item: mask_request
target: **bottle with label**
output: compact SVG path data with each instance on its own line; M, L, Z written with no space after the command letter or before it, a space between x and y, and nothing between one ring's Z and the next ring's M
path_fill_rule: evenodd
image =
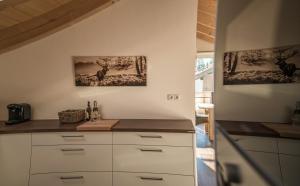
M90 103L90 101L88 101L88 104L86 110L87 115L86 120L89 121L91 120L92 109Z

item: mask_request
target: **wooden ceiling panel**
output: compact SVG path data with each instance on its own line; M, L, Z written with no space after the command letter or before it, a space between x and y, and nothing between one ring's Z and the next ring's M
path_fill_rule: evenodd
M114 0L42 0L29 0L20 2L12 7L8 7L4 9L0 10L0 52L3 52L12 49L16 47L40 37L41 35L45 36L50 32L57 31L59 28L67 26L72 22L76 21L79 18L97 8L101 7L105 7L114 3ZM13 11L8 11L13 9Z
M23 3L27 1L30 1L28 0L2 0L4 1L0 1L0 11L6 8L14 6L18 4Z
M17 23L22 22L23 22L30 19L32 17L19 11L14 8L10 7L9 7L7 8L6 8L1 11L0 10L0 15L2 15L8 18L15 20Z
M211 36L201 32L197 31L197 37L205 41L212 43L214 43L215 38Z
M213 36L215 35L215 29L214 27L210 27L202 24L200 23L198 23L197 26L197 31L204 33L208 35Z
M214 15L216 14L216 0L199 0L198 3L198 10L201 11Z
M198 7L197 26L197 38L213 43L214 43L215 38L216 22L216 0L198 0Z
M17 10L27 14L33 17L38 16L55 8L60 5L58 4L56 4L56 6L48 2L43 0L44 1L38 0L31 0L24 3L21 3L15 6L14 6Z
M19 22L13 19L10 19L10 18L4 15L1 15L0 13L0 26L6 28L4 27L9 27L18 23Z

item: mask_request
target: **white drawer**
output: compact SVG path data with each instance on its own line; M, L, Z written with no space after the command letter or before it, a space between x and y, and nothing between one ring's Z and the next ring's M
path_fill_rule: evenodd
M29 186L112 186L112 173L110 172L77 172L75 173L60 173L42 174L32 175L31 177Z
M284 186L299 186L299 180L300 162L300 157L280 154L279 157L280 157L281 171L282 173Z
M278 152L277 143L277 139L273 138L265 137L245 136L239 135L231 135L231 136L235 142L239 145L245 150L265 152L269 152L276 153Z
M31 174L41 173L58 172L63 172L86 171L112 171L112 145L60 145L58 146L33 146L32 149Z
M183 176L175 175L157 174L137 173L114 173L113 178L113 180L114 186L195 186L194 180L194 176Z
M279 153L284 154L295 155L300 156L300 142L299 140L285 139L279 139L278 142Z
M246 151L248 155L270 175L278 183L282 186L282 179L280 167L278 154L273 153L269 153L252 151Z
M192 147L178 147L156 146L149 146L127 145L113 145L113 170L116 171L139 172L158 173L189 175L194 175L194 156Z
M32 136L32 145L50 145L69 144L112 144L112 133L110 132L59 132L57 133L33 133Z
M178 146L193 146L193 134L187 133L158 133L150 132L152 133L140 132L114 132L113 135L113 143L116 144L125 144L132 145L130 144L139 145L159 145Z

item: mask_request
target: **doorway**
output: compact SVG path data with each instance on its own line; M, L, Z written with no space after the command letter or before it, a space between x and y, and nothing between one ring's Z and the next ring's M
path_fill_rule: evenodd
M195 88L195 104L196 126L196 139L197 149L196 151L197 159L198 185L211 186L216 186L215 162L214 139L214 102L213 98L214 88L214 52L216 25L217 0L198 0L197 23L197 57L195 63L195 71L194 78Z

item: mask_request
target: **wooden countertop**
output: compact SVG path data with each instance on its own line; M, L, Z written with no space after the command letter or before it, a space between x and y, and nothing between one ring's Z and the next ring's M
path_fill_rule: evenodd
M112 131L124 131L155 132L167 132L188 133L194 133L195 131L193 124L190 120L173 120L151 119L121 119L112 129ZM20 124L10 125L5 125L5 121L0 121L0 134L19 133L45 132L77 132L76 127L83 123L71 124L62 124L57 120L34 120L26 122Z
M286 123L276 123L258 122L236 121L230 121L218 120L217 123L226 130L229 134L236 135L241 135L256 136L267 137L288 138L300 139L300 126L296 126Z

